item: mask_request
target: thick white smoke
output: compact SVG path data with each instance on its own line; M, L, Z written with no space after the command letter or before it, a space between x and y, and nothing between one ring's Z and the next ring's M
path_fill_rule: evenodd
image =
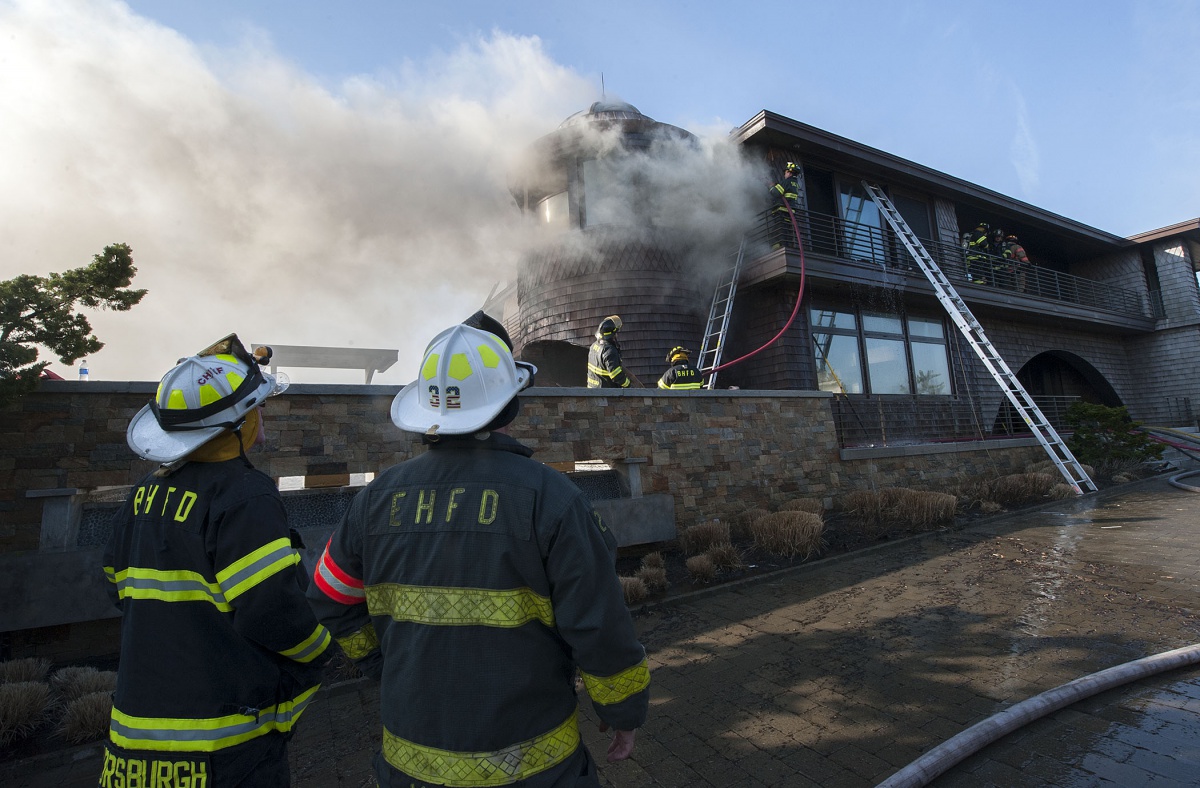
M494 33L429 62L407 64L397 72L363 75L330 89L278 55L258 36L235 51L203 52L186 39L112 1L0 0L0 159L5 169L0 188L0 278L76 268L109 243L130 243L139 272L133 286L148 288L149 295L129 313L98 312L89 317L106 348L89 361L93 380L155 380L177 359L234 330L246 341L301 345L399 348L401 363L375 382L405 382L412 377L425 343L438 329L477 310L495 283L513 279L517 260L538 235L521 217L507 188L513 167L530 143L596 97L590 81L550 61L537 38ZM745 170L727 142L702 146L690 167L655 170L679 180L680 204L667 209L711 214L696 227L712 227L723 211L714 181ZM306 370L288 370L294 380L331 380ZM51 368L70 378L73 372L56 363ZM352 373L332 379L359 382Z

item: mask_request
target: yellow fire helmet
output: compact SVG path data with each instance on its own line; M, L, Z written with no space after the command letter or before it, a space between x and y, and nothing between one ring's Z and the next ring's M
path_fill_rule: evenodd
M263 348L250 355L235 335L230 335L195 355L182 359L161 380L154 400L136 413L127 429L127 444L139 457L162 463L169 463L182 458L225 431L239 428L249 411L269 397L282 393L288 386L287 376L266 374L261 368L270 359L270 349Z
M425 351L417 379L403 388L394 399L389 412L393 423L402 430L429 435L444 434L470 434L480 431L496 417L520 391L532 384L536 366L514 360L510 350L501 338L492 333L460 324L443 331L434 338Z

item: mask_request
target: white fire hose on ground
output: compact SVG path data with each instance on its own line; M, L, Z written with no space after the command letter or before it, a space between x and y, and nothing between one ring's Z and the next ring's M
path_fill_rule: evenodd
M1200 644L1195 644L1129 662L1082 677L1021 702L978 723L932 749L878 785L877 788L918 788L924 786L959 762L1011 732L1050 713L1114 687L1172 669L1200 663Z

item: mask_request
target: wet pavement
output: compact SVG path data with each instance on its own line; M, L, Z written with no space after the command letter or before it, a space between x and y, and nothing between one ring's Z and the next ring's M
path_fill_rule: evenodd
M934 533L818 562L743 584L722 586L649 609L635 619L649 655L653 681L651 714L630 761L600 765L605 786L825 786L851 788L876 785L926 751L982 719L1039 693L1102 669L1200 641L1200 543L1196 493L1179 490L1161 478L976 524L964 530ZM991 786L1191 786L1200 784L1200 666L1155 675L1083 700L1016 731L959 763L930 784L941 788ZM379 735L376 687L358 681L325 690L305 715L290 748L295 786L353 788L373 784L368 765ZM94 785L99 763L95 745L0 768L0 785L34 788ZM602 758L606 743L586 702L580 720L586 744Z

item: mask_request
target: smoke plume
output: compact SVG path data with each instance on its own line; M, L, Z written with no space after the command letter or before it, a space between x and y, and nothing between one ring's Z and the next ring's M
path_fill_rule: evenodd
M550 60L538 39L495 32L430 60L327 85L275 53L264 35L255 35L233 51L202 50L175 32L138 16L117 1L19 0L0 3L0 105L5 119L0 154L7 170L0 193L0 239L9 253L0 262L0 278L77 268L111 242L129 243L139 270L133 285L150 291L132 312L88 315L105 348L88 363L94 380L155 380L179 358L234 330L248 343L399 348L400 363L375 382L408 382L427 340L446 325L475 311L496 283L514 279L517 259L539 239L538 228L521 216L508 189L512 169L530 144L595 97L590 81ZM718 184L749 177L734 147L723 141L688 150L686 168L666 157L648 174L675 189L681 201L660 208L705 234L735 214L725 202L741 193ZM331 379L305 370L287 370L295 381ZM360 381L343 372L340 382Z

